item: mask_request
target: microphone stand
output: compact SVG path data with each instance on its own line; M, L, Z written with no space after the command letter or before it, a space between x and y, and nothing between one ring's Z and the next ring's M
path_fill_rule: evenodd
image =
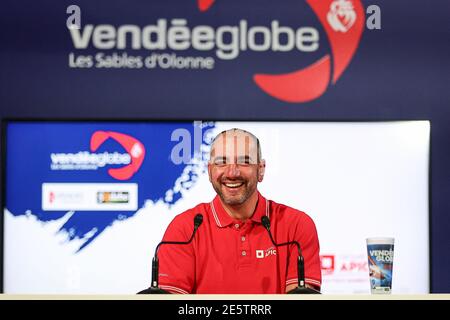
M305 283L304 266L304 258L302 254L300 245L297 241L293 241L277 244L274 240L270 230L270 219L266 216L262 216L261 222L268 232L272 243L277 247L282 246L293 244L297 246L298 253L297 266L298 279L298 283L297 287L287 292L287 294L320 294L320 291L313 288L307 287Z
M170 243L172 242L160 242L155 250L155 254L152 260L152 280L151 285L150 287L139 292L136 294L169 294L171 293L163 289L159 288L158 284L159 272L159 260L157 256L157 252L160 245L163 244Z
M154 256L152 260L152 279L150 287L139 292L136 294L169 294L171 293L163 289L159 288L159 260L157 254L160 246L164 244L173 244L186 245L192 242L193 239L198 228L203 221L203 217L201 214L197 214L194 218L194 229L192 234L189 240L185 242L173 241L163 241L158 244L155 250Z
M287 292L287 294L320 294L320 291L317 290L313 288L307 287L305 283L304 268L304 259L302 254L301 251L299 243L296 241L294 241L297 246L299 254L298 257L297 261L298 271L298 283L297 287Z

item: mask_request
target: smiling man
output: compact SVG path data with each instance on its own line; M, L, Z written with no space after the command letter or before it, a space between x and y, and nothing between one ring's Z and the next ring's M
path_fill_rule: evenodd
M162 246L159 251L160 269L159 283L161 288L172 293L229 294L257 293L285 293L297 287L297 262L298 252L295 246L275 247L261 221L263 215L270 219L272 236L277 244L294 240L300 243L305 263L305 280L307 286L320 290L321 278L318 235L313 220L303 212L264 198L257 189L257 184L263 181L266 163L262 158L259 140L251 133L241 129L230 129L219 134L212 142L208 171L210 181L217 195L210 203L203 203L176 216L167 229L163 241L187 241L192 234L194 217L199 213L203 215L203 223L199 228L192 242L188 245Z
M257 183L263 180L265 166L265 162L261 157L259 140L249 132L237 129L233 129L228 131L223 132L216 137L212 144L210 160L208 166L209 178L215 191L219 195L222 205L228 214L232 217L244 221L252 216L258 200Z

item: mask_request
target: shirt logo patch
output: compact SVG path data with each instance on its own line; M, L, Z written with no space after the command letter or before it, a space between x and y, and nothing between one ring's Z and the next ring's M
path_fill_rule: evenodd
M271 247L265 250L256 250L256 258L260 259L265 258L269 256L275 256L277 255L277 251L276 251L275 247Z

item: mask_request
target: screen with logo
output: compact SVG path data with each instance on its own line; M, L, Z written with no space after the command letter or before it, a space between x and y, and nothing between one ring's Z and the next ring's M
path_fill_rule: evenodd
M139 122L79 121L10 121L5 123L4 173L4 293L135 293L150 285L152 255L167 226L176 215L202 202L210 202L216 194L208 179L207 164L212 139L221 131L232 128L241 128L253 133L259 138L263 157L266 161L265 178L257 187L264 197L306 212L316 222L320 244L323 293L370 293L370 286L366 239L372 237L391 237L395 239L395 252L393 258L392 293L429 293L429 147L430 123L425 121L369 122L204 122L200 121L184 122L143 121Z

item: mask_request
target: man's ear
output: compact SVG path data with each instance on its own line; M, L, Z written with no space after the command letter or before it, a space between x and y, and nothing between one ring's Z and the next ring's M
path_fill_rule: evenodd
M266 166L265 160L261 160L259 164L258 165L258 182L262 182L264 177L265 171L265 164Z
M211 164L208 162L207 168L208 166L208 171L209 181L212 182L211 177Z

